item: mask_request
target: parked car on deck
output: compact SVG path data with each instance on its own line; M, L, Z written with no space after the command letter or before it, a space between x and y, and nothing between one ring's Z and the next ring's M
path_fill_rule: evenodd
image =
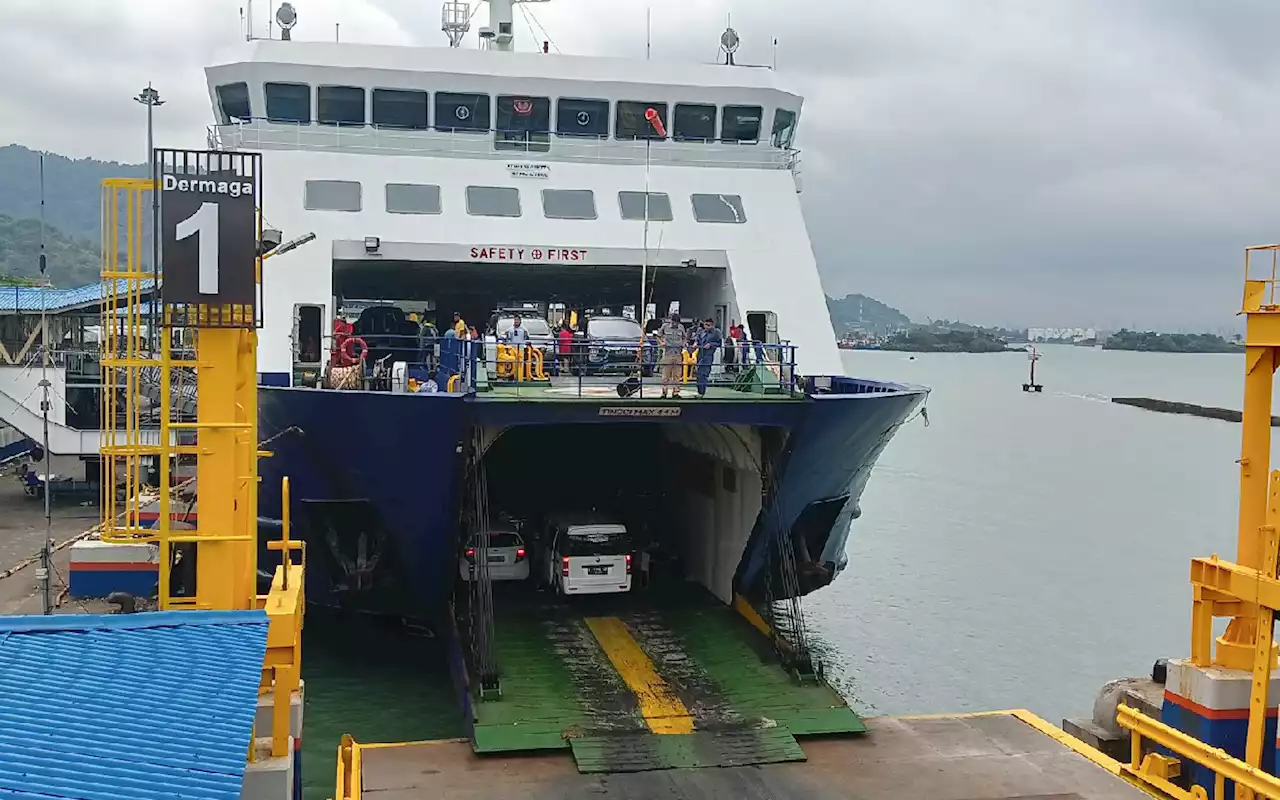
M631 318L618 316L593 316L587 319L585 334L579 346L585 350L585 357L580 362L587 374L628 373L635 371L638 354L640 358L642 374L646 377L652 376L657 359L655 340L645 336L641 325Z
M486 557L490 579L494 581L524 581L530 576L530 561L524 540L514 527L501 526L487 533L487 547L482 547L481 534L473 534L459 560L459 570L461 579L468 582L476 579L480 566L476 560L482 552Z
M560 596L627 592L631 589L634 552L634 543L625 525L604 517L592 514L552 517L544 534L543 556L539 566L540 578L544 585L554 588Z

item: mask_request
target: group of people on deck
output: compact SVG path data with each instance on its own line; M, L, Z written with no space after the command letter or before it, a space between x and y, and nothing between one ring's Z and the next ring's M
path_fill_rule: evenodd
M683 354L687 348L696 352L696 374L697 398L705 397L717 351L724 349L726 365L734 363L739 350L742 364L747 364L748 353L744 330L736 321L732 321L729 331L730 344L727 348L722 332L716 326L714 319L709 317L702 320L692 332L686 331L678 312L673 312L657 331L662 385L662 398L668 397L679 398L683 371ZM757 356L764 361L762 350L757 344Z

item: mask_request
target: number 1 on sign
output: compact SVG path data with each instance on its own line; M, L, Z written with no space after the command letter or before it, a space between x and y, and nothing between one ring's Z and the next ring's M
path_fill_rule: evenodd
M204 202L194 214L177 223L175 231L177 241L182 241L193 235L198 235L198 290L200 294L217 295L219 287L218 263L219 253L219 205L213 202Z

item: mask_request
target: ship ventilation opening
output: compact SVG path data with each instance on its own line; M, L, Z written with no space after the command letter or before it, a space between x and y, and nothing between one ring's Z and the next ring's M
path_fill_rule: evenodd
M697 585L726 605L734 600L734 578L761 505L760 432L748 426L633 423L526 426L483 437L491 441L484 458L491 518L510 520L519 527L532 562L528 588L550 585L552 595L561 565L551 561L556 521L580 519L625 526L633 558L631 595L681 597Z
M636 313L641 291L641 265L604 265L591 262L591 251L575 250L584 260L567 263L550 263L512 256L513 262L483 263L383 260L375 255L359 260L334 260L334 288L340 302L355 305L369 301L390 302L407 314L423 315L440 329L452 324L452 314L458 311L468 323L483 332L495 309L532 305L545 316L553 304L563 304L566 309L611 314ZM648 298L658 316L665 316L674 301L685 316L711 316L726 281L724 268L695 266L649 267Z

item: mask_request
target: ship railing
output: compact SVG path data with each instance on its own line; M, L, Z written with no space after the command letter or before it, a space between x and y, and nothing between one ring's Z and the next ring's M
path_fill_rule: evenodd
M692 339L684 344L679 353L664 357L656 335L644 338L575 338L566 344L553 335L531 336L529 344L513 345L491 334L475 339L446 335L366 334L327 336L318 344L304 342L294 353L295 375L304 371L316 374L325 388L414 393L436 391L448 393L495 392L508 396L602 397L623 387L631 398L658 397L662 394L664 365L675 367L674 385L684 393L692 392L697 383L699 364L698 348ZM755 395L799 395L811 384L799 376L796 366L796 347L787 341L775 343L728 341L704 358L709 388L738 390L717 394L730 399L747 399Z
M253 118L207 128L207 142L210 150L245 150L286 149L393 155L507 159L550 157L558 161L632 165L644 163L711 167L798 170L800 151L761 140L618 139L570 134L493 129L461 130L443 127L405 128L360 124L307 124ZM511 170L524 176L534 164L512 163Z
M1151 718L1133 708L1121 705L1118 710L1117 721L1120 726L1130 731L1131 758L1129 763L1121 766L1123 776L1145 787L1153 788L1164 796L1188 800L1229 800L1243 789L1248 793L1244 795L1260 798L1280 798L1280 779L1174 728ZM1190 790L1182 788L1175 781L1184 771L1182 760L1191 761L1211 771L1214 776L1214 787L1210 795L1207 787L1193 786ZM1237 793L1227 794L1227 781L1234 782ZM1150 744L1164 749L1173 755L1150 751Z

